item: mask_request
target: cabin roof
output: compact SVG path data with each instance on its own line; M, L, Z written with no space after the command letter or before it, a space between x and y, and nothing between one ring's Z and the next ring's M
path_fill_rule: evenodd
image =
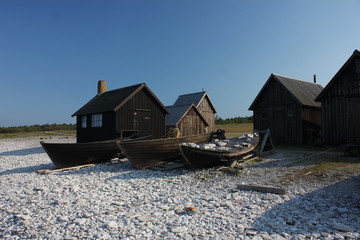
M130 86L109 91L107 91L97 95L72 115L73 116L100 113L114 111L116 111L137 93L141 90L145 88L150 94L159 104L167 114L168 112L164 105L160 101L152 92L145 83L141 83L134 85Z
M188 94L180 95L177 99L173 105L176 106L189 105L194 104L196 108L197 107L198 107L201 102L204 98L207 98L209 101L210 105L214 112L215 114L216 112L216 110L206 91L202 91L200 92L192 93Z
M356 57L360 57L360 51L356 49L350 57L339 70L325 87L316 98L317 99L315 100L320 102L323 97L331 88L334 84L334 83L340 79L339 77L343 72Z
M196 111L200 118L204 121L207 126L209 125L197 109L194 104L189 104L191 105L183 105L175 106L175 105L165 107L168 109L169 113L166 117L166 125L169 126L174 126L178 124L186 115L190 110L192 108Z
M285 88L295 99L300 105L304 106L317 107L321 107L321 103L316 102L315 99L321 91L324 88L319 84L287 77L280 75L272 73L262 88L249 108L249 110L253 110L256 103L271 80L275 80L285 87Z

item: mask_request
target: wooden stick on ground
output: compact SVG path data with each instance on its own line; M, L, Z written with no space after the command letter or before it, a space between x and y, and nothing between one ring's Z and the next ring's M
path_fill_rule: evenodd
M286 193L286 190L282 188L268 187L264 186L250 185L238 185L237 189L242 190L254 191L266 193L271 193L283 195Z
M36 172L43 174L47 174L57 172L67 171L71 170L80 169L86 167L92 167L96 165L94 164L87 164L85 165L81 165L72 167L56 169L49 169L37 170Z

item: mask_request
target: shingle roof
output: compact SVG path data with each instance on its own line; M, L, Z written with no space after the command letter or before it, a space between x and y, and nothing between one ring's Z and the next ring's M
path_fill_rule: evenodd
M191 94L180 95L177 99L173 105L175 106L188 105L194 104L196 108L197 107L198 107L201 101L206 97L209 99L210 104L214 111L215 112L216 112L215 108L212 103L206 91L202 91L202 92L191 93Z
M356 49L350 57L339 70L330 81L316 98L316 101L321 101L321 100L326 93L337 80L338 82L339 77L342 73L349 65L354 59L360 57L360 51Z
M73 116L90 114L107 112L111 111L115 111L121 106L135 94L143 88L146 88L166 111L166 109L153 93L148 88L145 83L141 83L135 85L126 87L105 92L97 95L72 115Z
M174 126L178 124L181 120L187 113L191 108L195 108L194 109L206 124L207 126L208 124L205 120L200 113L199 113L194 104L189 104L191 105L187 105L175 106L176 105L166 107L169 113L166 117L165 119L167 127L168 126Z
M263 90L264 90L271 79L274 79L284 86L289 92L300 104L304 106L317 107L321 107L321 103L316 102L315 99L323 88L321 85L314 83L296 79L283 76L276 74L271 74L269 78L255 99L249 108L249 110L253 110L253 107L255 103L260 96Z

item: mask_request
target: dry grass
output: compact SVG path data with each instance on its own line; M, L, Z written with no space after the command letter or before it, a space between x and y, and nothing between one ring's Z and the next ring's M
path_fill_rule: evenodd
M350 178L350 177L359 175L360 169L360 158L350 158L337 156L325 155L320 158L316 159L309 159L305 164L304 168L295 172L285 174L281 180L282 183L286 185L289 184L294 183L300 180L313 181L323 181L327 179L338 180L338 181Z
M74 130L64 130L60 131L55 131L37 132L27 132L13 133L3 134L5 133L0 134L0 139L15 138L35 137L56 136L74 136L76 135L76 131Z
M246 133L250 133L253 132L253 123L241 123L237 124L233 123L235 124L227 124L215 125L215 129L221 129L225 130L225 136L229 138L232 137L240 136Z

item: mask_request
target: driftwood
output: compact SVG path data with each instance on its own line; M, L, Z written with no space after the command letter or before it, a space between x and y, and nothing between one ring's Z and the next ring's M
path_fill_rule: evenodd
M283 195L286 193L286 190L282 188L268 187L264 186L250 185L238 185L237 189L242 190L254 191L266 193L271 193Z
M268 151L273 149L273 144L271 136L270 131L268 128L266 131L258 131L259 134L263 136L262 139L259 150L259 154L260 156L262 155L264 151Z
M37 170L36 172L43 174L46 174L58 172L74 170L80 169L86 167L92 167L96 165L94 164L85 164L87 165L82 165L71 167L66 168L52 169L47 169Z

